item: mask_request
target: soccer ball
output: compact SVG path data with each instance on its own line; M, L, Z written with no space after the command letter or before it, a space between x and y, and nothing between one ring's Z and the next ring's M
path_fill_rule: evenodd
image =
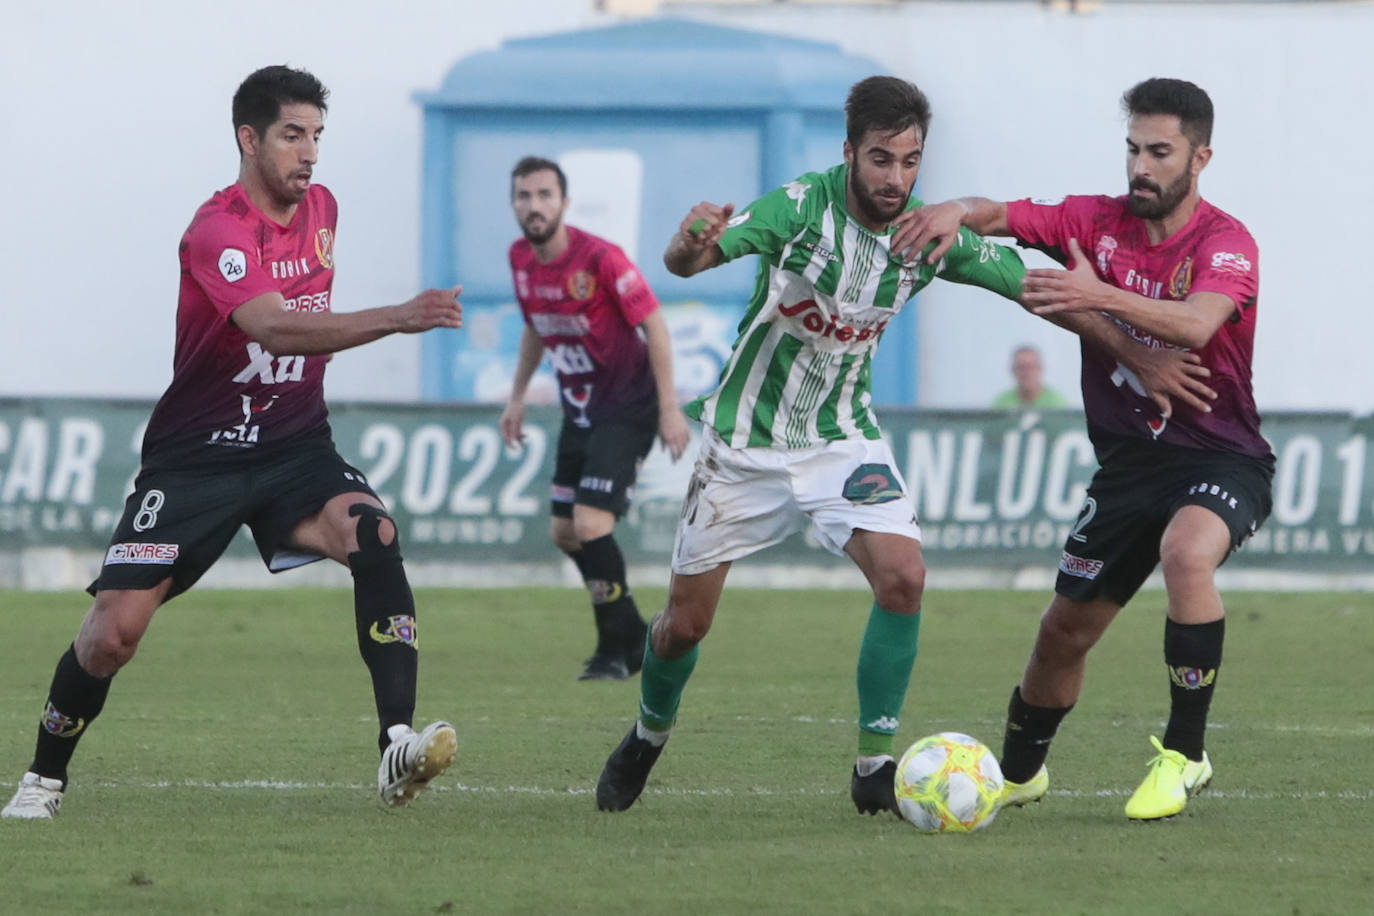
M895 776L895 792L900 812L904 819L924 833L965 833L979 830L992 822L998 810L1004 782L998 761L987 747L971 736L955 732L945 732L921 738L905 752L897 764Z

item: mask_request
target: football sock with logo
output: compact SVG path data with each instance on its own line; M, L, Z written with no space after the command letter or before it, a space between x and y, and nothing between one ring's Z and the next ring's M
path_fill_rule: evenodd
M1198 761L1202 758L1207 717L1221 660L1225 626L1225 618L1202 624L1182 624L1166 618L1164 645L1164 655L1170 678L1171 707L1169 720L1162 743L1165 748L1181 752L1190 760Z
M674 724L684 688L696 665L699 653L699 645L694 645L684 656L666 661L653 650L651 636L646 636L641 683L641 695L639 721L647 729L657 732L668 732Z
M413 596L404 570L397 534L388 545L381 542L379 528L382 519L391 520L380 510L366 504L350 506L350 515L358 516L357 535L359 550L348 555L348 564L354 581L355 621L360 653L371 675L379 722L379 747L383 750L391 743L386 731L391 725L413 723L418 665L417 636Z
M1000 764L1005 778L1012 782L1023 783L1032 778L1044 763L1051 743L1063 718L1072 710L1073 705L1065 707L1046 707L1032 705L1023 699L1018 685L1014 689L1009 705Z
M592 601L598 635L596 653L600 655L626 655L644 639L647 625L640 614L626 581L626 565L621 551L612 533L582 543L580 567Z
M39 730L34 760L29 770L41 776L67 781L67 768L78 741L103 708L114 676L98 678L85 671L78 662L73 644L61 657L56 667Z
M874 602L860 646L856 675L859 705L858 752L860 756L890 755L918 649L921 614L897 614L883 608Z

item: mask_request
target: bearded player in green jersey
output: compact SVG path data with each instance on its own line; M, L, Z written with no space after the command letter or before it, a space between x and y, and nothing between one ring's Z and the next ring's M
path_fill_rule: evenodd
M759 275L734 348L715 391L689 404L685 412L705 425L703 440L678 527L668 605L652 624L643 662L639 719L607 761L596 787L601 810L623 811L637 800L674 724L681 694L696 663L699 643L709 631L731 562L785 539L811 522L816 539L831 552L851 556L872 586L874 599L858 659L859 752L851 780L851 795L860 813L895 812L893 742L916 654L925 570L913 504L871 408L870 362L883 330L906 302L936 276L1018 298L1025 270L1017 253L965 230L939 263L891 255L892 219L921 203L911 197L930 120L930 106L919 88L895 77L875 76L853 85L846 104L847 132L842 165L786 183L734 215L733 206L701 203L691 209L663 255L667 268L684 278L747 254L759 254Z

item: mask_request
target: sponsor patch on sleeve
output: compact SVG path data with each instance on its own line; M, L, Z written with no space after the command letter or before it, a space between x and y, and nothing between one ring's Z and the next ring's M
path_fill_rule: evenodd
M232 283L243 279L246 275L246 257L243 251L235 248L226 248L221 253L218 260L218 268L226 281Z

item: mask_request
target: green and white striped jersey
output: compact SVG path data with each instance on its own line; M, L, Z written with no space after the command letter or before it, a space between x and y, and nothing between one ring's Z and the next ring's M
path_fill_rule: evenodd
M1018 298L1025 269L1017 252L964 230L941 264L903 264L889 253L890 232L874 233L855 221L845 210L848 167L842 164L822 173L808 173L758 199L733 218L718 245L727 261L749 254L760 255L755 286L730 357L714 391L687 404L686 413L713 428L730 446L796 449L849 438L881 438L872 409L870 363L884 328L911 297L935 277L980 286L1012 299ZM907 209L921 205L913 197Z

